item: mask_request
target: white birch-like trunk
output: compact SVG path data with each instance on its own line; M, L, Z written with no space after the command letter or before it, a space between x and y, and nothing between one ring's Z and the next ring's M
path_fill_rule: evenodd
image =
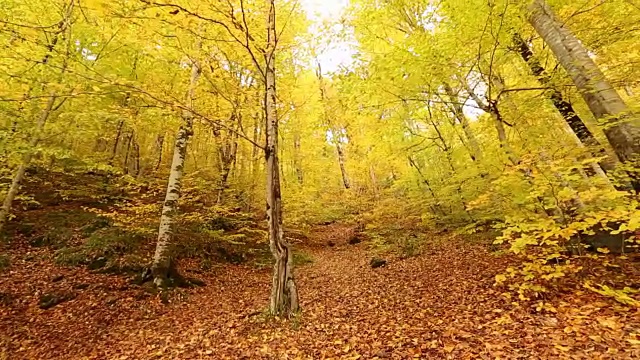
M460 103L454 91L448 83L444 83L444 88L452 104L453 113L455 117L461 125L466 138L469 144L469 148L473 161L480 161L482 158L482 152L476 137L471 128L470 124L463 111L463 107Z
M265 107L266 129L266 145L267 187L267 217L269 232L269 241L271 250L275 260L272 288L270 300L270 313L274 315L291 315L299 310L298 296L293 271L293 255L290 245L285 242L283 235L282 208L281 199L279 162L278 155L278 122L276 108L275 49L276 45L275 0L266 0L269 7L267 22L267 47L265 53Z
M176 276L173 254L173 241L175 225L175 219L178 209L178 203L180 196L188 141L193 132L193 115L192 111L195 88L200 74L200 70L198 62L193 60L191 72L189 88L187 92L187 105L188 109L183 110L183 122L177 134L173 154L171 169L160 221L158 238L153 261L151 271L155 284L160 287L166 286L169 277ZM200 49L199 43L197 48Z
M24 179L26 170L30 164L34 154L34 152L44 130L46 122L52 112L56 97L55 93L51 93L49 97L45 108L42 112L38 120L36 129L29 142L29 148L23 158L21 163L18 167L0 209L0 232L3 231L5 225L8 219L11 210L12 204L17 194L21 184Z
M620 96L607 80L602 72L589 55L588 51L564 23L559 20L544 0L534 0L529 7L529 21L551 50L572 79L594 116L605 123L604 132L609 142L622 162L629 161L640 154L640 118L631 112Z
M342 178L345 189L349 189L351 187L345 164L346 163L344 151L341 144L339 139L337 139L336 142L336 148L338 156L338 160Z

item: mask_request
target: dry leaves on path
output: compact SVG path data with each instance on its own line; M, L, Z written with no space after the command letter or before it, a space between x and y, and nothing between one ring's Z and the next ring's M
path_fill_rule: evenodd
M390 258L386 267L371 270L366 244L348 245L344 242L332 247L314 246L309 250L315 261L296 270L304 313L298 318L288 320L270 319L256 314L266 306L270 285L270 269L259 269L246 266L220 266L204 277L208 286L174 294L170 304L164 306L157 298L144 296L142 291L121 278L74 269L55 267L44 260L34 265L22 262L0 280L0 292L11 294L15 299L0 306L1 353L8 359L379 359L439 358L446 359L496 358L509 359L523 358L630 359L640 357L640 317L637 310L615 306L608 300L588 292L570 292L554 297L557 313L539 313L524 307L514 309L503 301L499 289L493 286L494 276L506 267L510 259L493 255L482 246L465 243L454 236L433 246L421 256L407 259ZM72 289L79 283L91 284L87 289L77 289L75 298L47 310L38 309L36 295L43 291ZM329 228L317 232L308 242L319 245L333 229ZM64 275L60 281L51 282L53 275Z

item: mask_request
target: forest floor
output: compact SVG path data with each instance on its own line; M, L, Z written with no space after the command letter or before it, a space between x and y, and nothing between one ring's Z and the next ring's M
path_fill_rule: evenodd
M204 287L174 291L167 305L122 277L91 272L84 268L58 267L42 255L47 249L23 247L11 254L13 266L0 279L0 359L352 359L405 359L536 358L623 359L640 358L640 348L635 334L640 333L640 317L637 309L628 309L594 293L576 290L556 294L547 300L555 306L556 313L537 312L528 307L513 307L500 295L503 290L493 286L495 276L510 263L509 257L494 254L484 245L450 234L436 235L419 256L409 258L387 257L387 266L374 269L368 264L374 255L366 244L348 245L343 225L336 224L316 228L307 242L294 244L312 256L314 262L298 267L296 274L303 312L299 317L288 320L267 318L263 311L268 301L272 269L245 265L220 265L197 276L207 283ZM74 298L47 310L39 309L38 296L47 291L73 291ZM181 265L185 274L190 274L189 262Z

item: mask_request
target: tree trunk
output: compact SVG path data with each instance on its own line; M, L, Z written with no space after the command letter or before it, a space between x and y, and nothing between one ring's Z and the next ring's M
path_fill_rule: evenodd
M154 167L154 171L157 172L162 162L163 149L164 145L165 134L163 133L162 135L158 135L156 139L156 150L158 154L158 157L156 163Z
M159 287L165 287L169 284L169 280L176 280L177 274L175 266L173 250L173 239L175 227L175 219L178 209L178 202L180 197L183 174L188 141L193 133L193 115L192 111L195 88L200 74L199 63L193 60L189 87L186 101L188 109L183 110L183 122L177 134L173 154L172 164L167 188L160 221L158 238L154 258L151 268L151 272L154 279L154 283ZM200 50L200 44L198 44L196 49Z
M117 127L116 135L109 162L110 165L112 165L117 153L117 149L119 144L122 131L124 124L124 120L120 120L120 121Z
M569 128L584 146L588 147L593 156L601 157L602 156L607 157L600 162L600 166L607 171L612 171L618 161L617 157L608 156L605 150L575 111L571 103L565 100L561 92L557 88L552 88L548 94L549 98L555 107L562 116ZM534 76L545 86L552 86L550 77L534 55L530 48L518 33L513 36L514 42L521 57L528 65Z
M38 121L36 130L32 136L29 144L29 148L23 158L22 162L18 167L14 176L11 184L0 209L0 232L3 230L6 223L14 200L24 178L27 167L29 166L34 154L37 145L44 130L46 122L52 111L54 103L56 99L56 95L52 92L49 97L46 107L42 112Z
M371 183L373 194L376 199L379 197L378 190L377 178L375 170L373 164L370 164L369 168L369 172Z
M348 176L345 165L345 155L339 139L336 142L336 148L338 156L338 160L342 178L345 189L349 189L351 185Z
M447 215L444 210L442 210L440 201L433 190L429 182L424 175L420 167L416 163L411 156L408 156L409 163L411 167L415 168L418 173L422 183L424 184L434 200L435 204L430 206L434 214L438 213L443 216Z
M328 129L331 133L333 141L335 145L338 158L338 163L340 168L343 184L346 189L350 189L350 183L348 175L346 170L345 163L346 162L344 150L342 147L340 138L339 134L342 129L332 126L332 122L327 111L326 99L325 90L323 82L323 78L320 65L318 62L318 67L316 73L317 77L319 81L320 93L320 99L323 105L323 111L324 121Z
M463 106L460 104L454 91L448 83L444 83L444 88L452 104L453 113L455 117L461 125L466 138L469 144L469 148L471 153L471 157L473 161L477 161L481 160L482 156L482 152L480 148L476 137L471 128L468 120L464 114L463 110Z
M123 165L124 173L127 174L129 173L129 163L128 165L132 141L134 136L133 132L128 135L127 146Z
M8 191L0 208L0 232L3 230L8 218L12 205L14 199L24 178L27 168L30 164L37 146L44 130L46 122L54 108L54 104L57 98L55 91L51 91L47 103L38 120L35 131L30 140L28 150L24 156L22 162L18 167ZM65 7L65 15L57 25L58 29L54 32L51 40L47 45L47 51L40 62L45 65L50 58L53 51L63 33L67 30L71 23L71 18L74 7L74 1L70 1ZM65 56L60 72L58 81L62 81L62 77L66 70L69 58ZM59 108L65 101L62 100L55 109Z
M519 161L508 142L502 116L495 102L491 102L485 103L466 82L465 85L467 91L471 97L482 110L490 114L494 121L494 125L496 129L500 146L500 147L506 154L509 160L513 165L517 165Z
M293 271L293 256L291 248L284 240L283 233L278 151L278 122L276 110L275 46L276 48L275 0L266 0L269 7L267 22L267 45L265 53L265 109L266 131L266 147L265 151L267 171L267 217L269 232L269 241L271 250L275 260L272 289L270 300L270 313L274 315L291 314L299 310L298 296Z
M542 0L534 0L529 7L529 21L550 48L560 63L572 79L594 116L605 123L604 133L620 160L624 162L633 160L634 156L640 155L640 118L631 113L629 109L620 96L607 80L604 75L589 55L587 50L566 26L555 15L550 7Z
M136 177L140 175L140 147L136 137L133 141L134 141L133 145L134 149L134 160L133 165L134 169L133 173Z
M303 176L303 172L301 163L300 154L301 142L300 135L297 131L294 135L294 148L293 163L296 175L297 180L300 185L302 185L304 180Z

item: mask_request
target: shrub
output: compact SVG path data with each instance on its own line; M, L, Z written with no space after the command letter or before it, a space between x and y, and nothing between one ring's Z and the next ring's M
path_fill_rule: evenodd
M302 266L308 264L314 263L314 259L310 254L303 252L294 251L293 256L293 265L296 266Z
M77 266L85 264L89 262L89 258L88 253L84 252L82 248L66 248L66 247L57 251L54 256L54 262L59 265L70 266Z

